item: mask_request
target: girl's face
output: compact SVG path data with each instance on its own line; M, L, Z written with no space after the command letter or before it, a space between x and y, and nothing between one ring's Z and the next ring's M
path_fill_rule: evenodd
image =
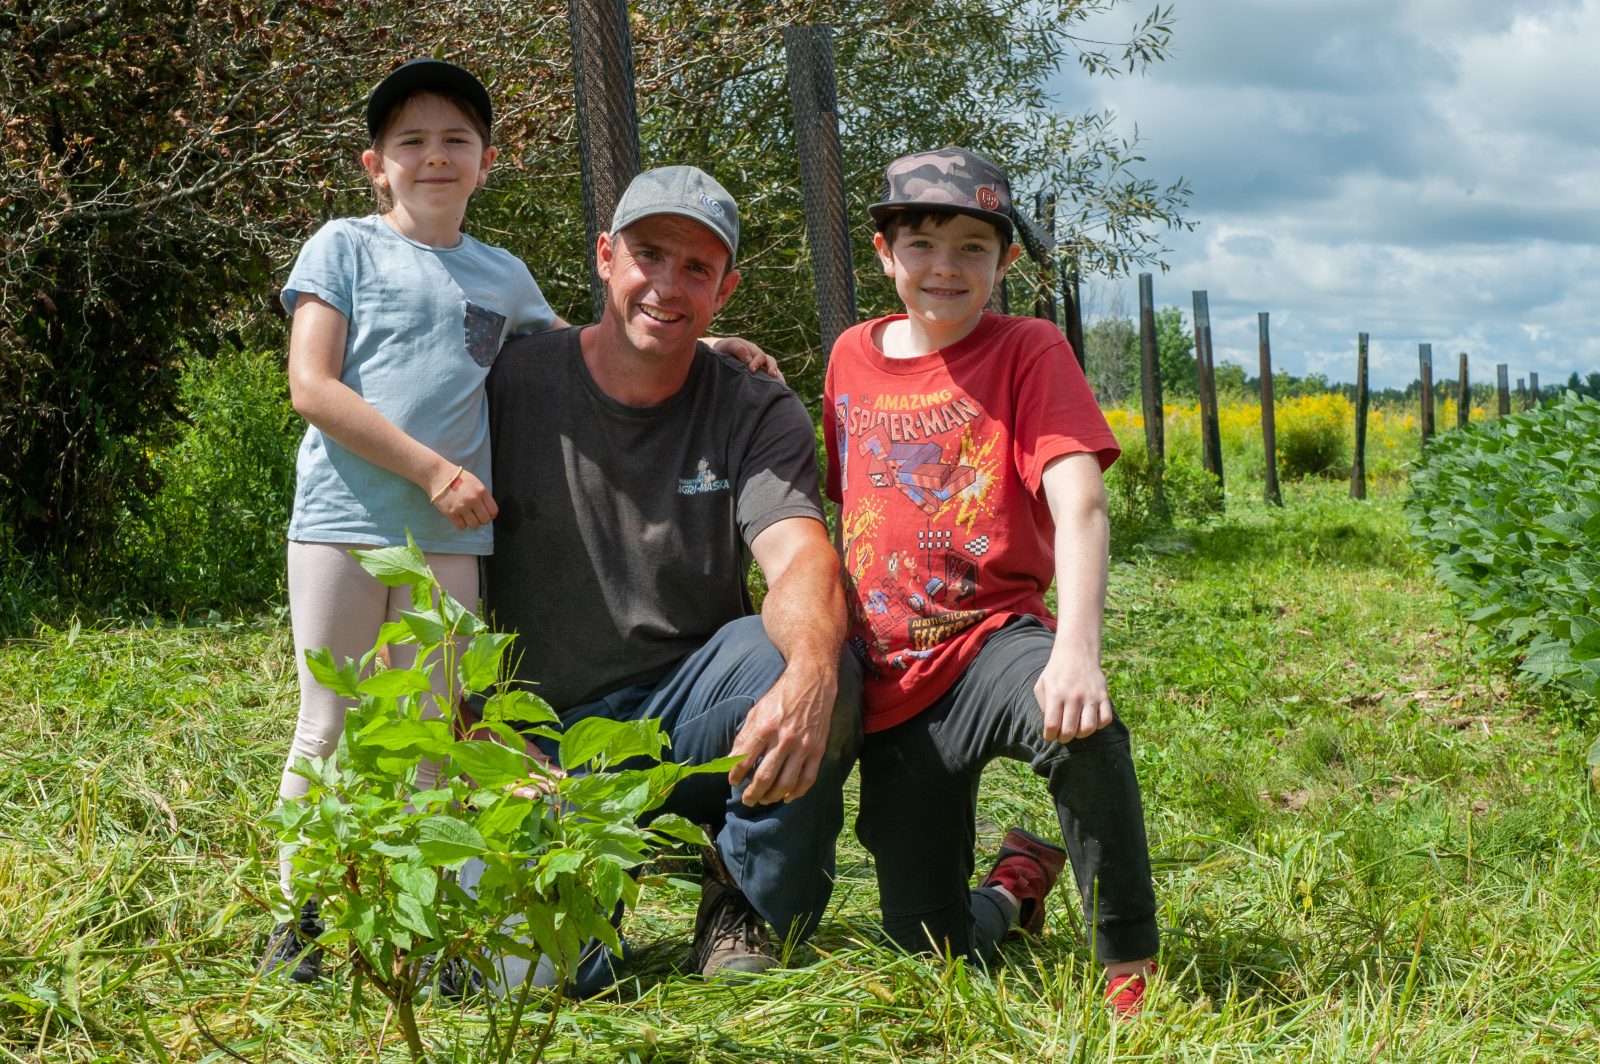
M388 191L394 202L397 221L433 225L459 225L472 192L485 183L497 149L486 144L466 116L454 105L435 96L421 95L403 103L378 145L364 152L362 160L375 186Z

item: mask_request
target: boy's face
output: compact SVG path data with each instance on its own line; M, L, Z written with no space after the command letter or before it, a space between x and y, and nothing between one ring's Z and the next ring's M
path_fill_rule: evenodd
M873 241L885 273L894 280L897 292L909 316L933 333L959 330L977 322L993 290L1021 251L1016 244L1003 244L995 225L969 215L953 214L946 219L930 218L914 228L896 226L892 242L879 232Z
M363 162L376 187L388 189L397 208L418 219L462 213L473 191L484 184L497 150L486 144L467 116L451 103L436 96L420 95L402 104L378 146L363 153Z

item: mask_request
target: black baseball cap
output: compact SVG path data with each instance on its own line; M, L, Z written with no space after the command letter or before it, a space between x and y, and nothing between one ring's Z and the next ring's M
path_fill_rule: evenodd
M381 81L369 95L366 108L366 123L370 136L376 140L391 110L401 101L420 91L441 91L466 99L480 115L486 127L492 127L492 107L488 91L476 77L461 67L433 58L415 58L402 64Z

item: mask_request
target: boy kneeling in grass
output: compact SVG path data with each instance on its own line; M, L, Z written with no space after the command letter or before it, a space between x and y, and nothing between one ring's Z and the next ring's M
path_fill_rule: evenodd
M868 209L879 227L874 244L906 310L847 330L833 346L823 408L830 411L828 494L840 504L839 545L850 585L851 639L867 670L859 836L876 860L884 929L902 949L939 951L988 963L1008 935L1043 932L1046 899L1070 855L1097 956L1108 969L1107 1001L1121 1017L1140 1011L1158 940L1148 850L1128 731L1113 709L1099 659L1109 531L1102 474L1120 452L1065 338L1049 321L987 313L984 305L1022 249L1012 241L1016 214L1004 172L981 155L952 148L901 157L888 166L885 198ZM1025 761L1048 783L1067 848L1016 828L1008 832L989 874L972 891L977 793L982 769L997 756ZM1053 576L1058 584L1059 623L1043 600Z

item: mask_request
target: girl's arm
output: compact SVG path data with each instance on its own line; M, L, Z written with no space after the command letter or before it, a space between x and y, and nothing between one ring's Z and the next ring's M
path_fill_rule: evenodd
M348 328L348 319L325 300L301 291L296 300L289 349L288 372L291 399L295 410L326 435L356 455L413 482L458 529L476 528L493 520L498 508L479 477L407 435L340 379Z

